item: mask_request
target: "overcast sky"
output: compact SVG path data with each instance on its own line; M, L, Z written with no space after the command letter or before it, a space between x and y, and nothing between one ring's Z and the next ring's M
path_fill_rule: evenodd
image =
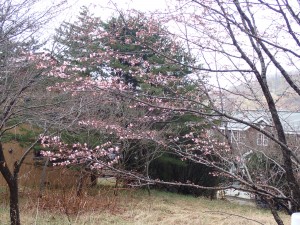
M99 16L104 19L108 17L115 11L116 11L116 7L120 9L136 9L142 11L147 11L162 10L166 8L166 4L167 4L165 0L97 0L68 0L68 4L70 8L67 13L63 15L66 19L70 18L70 17L78 15L81 6L86 6L98 16Z
M67 5L63 5L66 9L57 16L53 20L45 29L47 30L46 33L43 33L42 36L46 35L47 36L51 36L54 32L57 27L64 21L70 21L75 20L79 13L82 6L88 7L95 15L100 17L105 20L116 13L116 9L126 10L127 9L135 9L141 11L147 12L151 11L152 12L156 10L162 10L167 9L167 5L173 0L68 0ZM52 2L57 3L62 0L52 0Z

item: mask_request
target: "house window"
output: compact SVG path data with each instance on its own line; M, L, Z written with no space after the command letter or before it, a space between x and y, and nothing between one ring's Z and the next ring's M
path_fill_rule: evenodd
M239 131L231 131L231 133L230 138L231 142L241 142L242 141L241 134Z
M257 136L257 145L262 146L268 146L269 139L263 134L262 133L258 133Z

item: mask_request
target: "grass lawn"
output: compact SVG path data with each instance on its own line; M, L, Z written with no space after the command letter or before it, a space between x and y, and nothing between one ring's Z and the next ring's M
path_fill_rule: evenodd
M97 188L84 193L84 197L77 198L74 192L63 190L50 190L45 192L45 196L38 201L33 191L21 191L21 216L22 224L27 225L63 225L70 224L79 225L118 224L124 225L129 224L143 225L152 224L177 225L193 225L197 224L202 225L239 225L276 224L271 214L268 210L264 210L251 206L240 205L222 200L210 200L206 198L195 198L195 197L157 191L152 191L150 197L145 191L139 190L137 191L121 190L116 197L111 190L101 188ZM7 202L7 196L2 194L0 201L0 225L9 224L9 212ZM290 215L281 214L285 224L290 225Z

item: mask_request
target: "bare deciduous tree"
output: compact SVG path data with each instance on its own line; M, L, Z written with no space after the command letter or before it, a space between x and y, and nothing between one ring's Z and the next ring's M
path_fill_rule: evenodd
M247 178L240 177L241 182L246 182L247 189L264 196L273 201L281 202L286 208L289 213L299 211L300 203L300 196L299 181L297 180L299 163L299 155L289 143L279 111L287 108L282 108L280 96L276 96L273 90L274 85L270 81L269 77L275 74L286 83L286 90L281 95L291 93L295 96L300 95L299 80L299 68L297 64L299 57L299 2L295 1L276 0L271 2L262 0L230 1L211 1L194 0L190 1L177 1L176 10L169 12L172 16L169 22L177 25L178 30L172 32L185 43L190 50L198 55L201 66L195 68L195 73L208 75L214 78L216 82L202 86L201 90L205 91L210 98L209 107L218 115L229 120L247 125L267 136L271 141L276 143L278 160L278 165L284 169L284 174L287 190L280 187L273 186L269 183L261 184ZM274 128L273 132L263 129L259 125L242 118L235 117L225 106L229 106L231 111L239 111L246 108L245 101L253 103L251 109L264 111L271 119L271 124ZM271 210L278 224L283 224L275 210ZM291 206L287 205L290 200ZM240 97L240 101L235 100Z
M14 128L27 124L37 125L43 124L46 130L50 120L54 121L50 114L55 104L60 104L60 101L44 100L50 98L45 91L48 82L54 82L45 75L49 64L53 63L52 59L44 54L34 54L41 46L39 42L35 39L36 35L40 32L44 25L48 23L55 15L59 10L62 3L53 4L43 8L40 1L35 0L23 1L0 1L0 65L1 69L0 76L0 138L2 138ZM18 189L18 175L21 167L26 157L38 141L38 137L30 145L19 159L12 166L8 165L5 159L5 153L0 140L0 171L7 183L9 189L10 199L10 214L11 224L20 224Z

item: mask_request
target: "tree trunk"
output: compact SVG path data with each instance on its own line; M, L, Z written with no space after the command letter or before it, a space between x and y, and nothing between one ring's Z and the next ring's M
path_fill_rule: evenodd
M19 205L18 189L18 185L17 178L16 180L15 178L11 180L11 184L9 184L10 198L10 213L11 225L18 225L22 224L20 222Z
M229 17L225 16L227 23L227 27L231 37L234 45L241 55L241 57L250 67L253 71L260 86L266 101L278 136L278 140L286 146L281 146L281 150L283 161L283 166L285 170L286 174L286 180L290 189L292 194L291 198L293 199L292 206L292 211L298 211L300 208L300 185L298 184L293 171L292 155L288 146L284 129L277 110L276 103L274 99L270 90L270 86L267 80L267 68L264 56L262 49L266 53L277 68L280 69L281 65L276 61L267 46L259 39L256 40L260 47L254 42L251 36L252 35L255 37L258 35L255 23L247 15L243 10L238 0L235 0L234 3L245 27L251 34L251 35L247 34L250 39L251 44L257 55L259 57L261 69L258 68L249 57L243 50L236 39L237 37L233 31L231 27L231 23ZM293 89L297 92L295 88L295 83L288 82ZM225 14L223 6L219 4L222 10L222 13ZM283 75L285 72L282 67L281 71ZM289 78L287 74L285 74L285 79Z
M293 165L291 157L291 153L288 148L289 147L285 147L281 146L281 151L283 159L283 166L285 170L286 174L286 179L292 194L291 197L294 200L292 206L292 211L295 212L299 210L300 208L300 189L299 185L296 180L293 169ZM264 95L267 101L268 105L274 124L278 136L278 140L288 146L284 129L280 120L278 112L276 108L276 106L272 96L267 86L268 85L261 85Z
M93 172L92 171L90 177L91 183L92 184L89 186L94 187L97 185L97 177L95 173Z
M114 178L116 178L116 182L114 188L114 195L117 196L118 194L117 190L118 188L119 183L121 178L117 176Z
M150 161L149 163L149 159L147 156L146 169L146 175L147 179L151 179L149 177L149 167ZM149 197L151 195L150 186L148 182L147 186L147 190Z
M10 197L10 213L11 225L20 225L19 203L18 192L18 181L17 179L18 175L18 171L16 170L13 176L7 165L6 159L5 159L3 151L2 143L0 141L0 171L9 187Z
M44 165L40 181L40 184L38 197L40 198L42 197L42 193L45 186L46 172L46 170L50 160L48 157Z
M269 200L267 201L270 208L272 214L275 220L278 225L284 225L284 224L279 215L278 214L278 213L271 201L272 200Z
M77 183L77 187L76 194L78 197L82 196L84 184L85 179L86 175L84 172L81 172L80 176Z

